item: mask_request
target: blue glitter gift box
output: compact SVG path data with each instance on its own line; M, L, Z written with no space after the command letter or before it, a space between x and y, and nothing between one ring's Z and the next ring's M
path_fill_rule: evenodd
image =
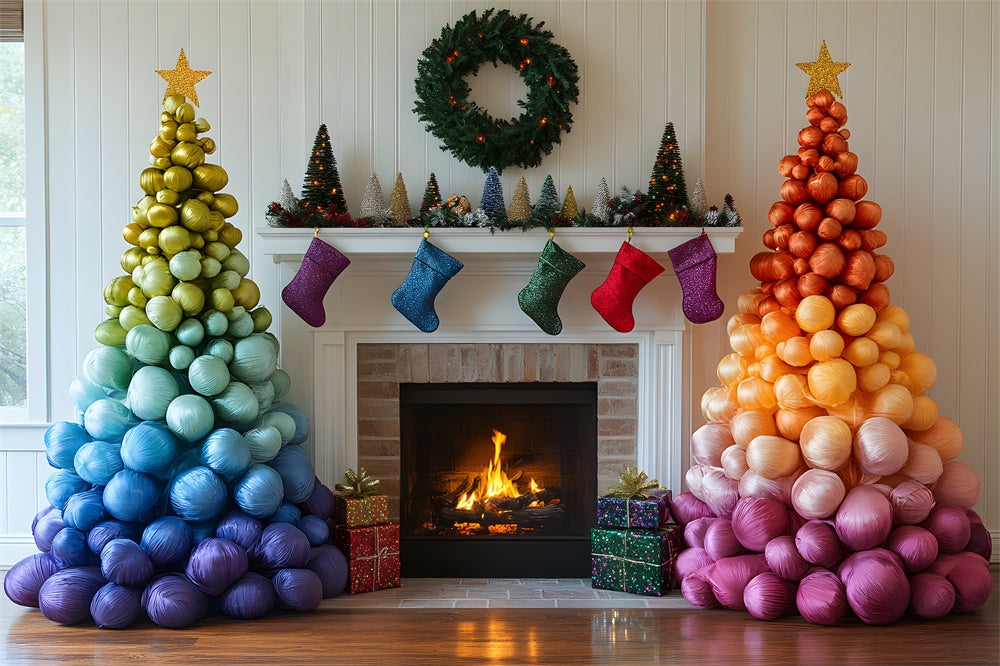
M607 496L598 498L597 512L597 525L604 527L628 529L634 528L658 529L666 526L670 519L669 504L672 493L668 490L649 490L649 497L641 499L625 499L611 496Z

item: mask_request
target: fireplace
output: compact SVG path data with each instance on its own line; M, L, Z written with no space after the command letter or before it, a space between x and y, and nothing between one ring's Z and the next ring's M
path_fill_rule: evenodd
M404 575L412 577L445 576L482 577L585 577L589 570L589 529L593 525L597 478L597 382L550 383L520 382L515 383L483 383L401 384L399 392L400 418L400 514Z

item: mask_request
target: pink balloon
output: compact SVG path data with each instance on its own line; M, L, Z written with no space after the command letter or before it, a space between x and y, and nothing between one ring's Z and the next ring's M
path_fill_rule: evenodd
M771 479L762 476L751 470L746 472L739 481L739 493L741 497L754 497L775 499L791 507L791 490L795 481L800 476L801 471L790 476Z
M675 567L675 571L677 580L683 581L688 575L714 562L710 555L702 548L687 548L679 553L676 560Z
M713 560L717 560L738 555L744 552L744 548L735 535L731 521L725 518L717 518L706 530L704 538L704 549Z
M819 469L809 469L800 476L793 485L791 493L791 500L793 508L803 517L811 519L820 519L832 516L840 505L846 494L846 490L843 481L835 472Z
M853 550L860 551L871 549L883 543L890 533L892 526L892 507L888 499L879 491L867 486L855 486L847 494L836 514L835 523L837 535L844 544Z
M694 519L685 526L683 532L683 537L686 544L689 548L704 548L704 535L710 524L717 518L704 517Z
M942 473L932 488L936 500L942 504L951 504L967 509L971 508L978 503L981 491L981 482L976 472L965 463L955 460L944 464Z
M792 536L782 535L771 540L767 545L764 552L766 561L771 571L789 581L798 581L810 570L811 564L804 559L798 551L795 545L795 540Z
M830 568L836 565L843 557L842 545L833 526L826 521L812 520L800 527L795 536L796 548L805 560L815 565Z
M788 534L789 530L788 510L785 505L774 499L746 497L740 499L734 509L732 517L732 526L736 537L743 546L749 550L759 552L763 552L768 543L775 537Z
M689 492L684 492L675 497L670 504L671 516L682 526L700 517L715 517L708 505L701 501Z
M764 555L743 555L721 559L704 569L706 576L719 603L731 610L746 610L743 598L744 591L749 581L757 575L768 570Z
M713 467L722 467L721 455L724 450L735 443L728 424L709 423L700 427L691 434L691 452L693 461L698 464Z
M853 443L853 455L863 471L880 476L888 476L896 473L906 464L909 454L909 450L906 435L897 424L885 417L874 417L866 420L860 425L855 433Z
M897 558L891 553L883 549L877 549L851 554L840 567L840 576L844 584L848 603L854 613L866 624L879 625L886 625L894 623L901 619L909 604L910 592L909 582Z
M816 568L800 580L796 595L796 606L800 614L809 622L820 625L831 625L837 623L845 616L847 609L847 603L844 585L834 573L826 569Z
M921 525L937 539L941 554L957 553L965 549L971 535L970 522L964 510L958 507L945 505L938 505Z
M706 576L707 566L688 575L682 580L681 589L682 594L687 601L700 608L710 608L720 605L714 594L713 589Z
M992 541L990 533L983 523L979 522L972 522L970 525L970 539L965 549L982 557L988 561L992 554Z
M773 620L781 617L791 612L795 605L795 599L796 585L772 572L768 571L759 574L751 579L744 590L744 604L749 613L757 619L766 620Z
M938 540L928 531L920 527L909 525L904 525L893 530L885 543L886 548L895 553L901 561L905 572L910 575L921 572L932 564L938 556Z
M705 471L702 481L701 490L702 498L716 516L730 516L739 498L738 484L736 480L729 478L721 468L710 468Z
M892 505L894 518L898 522L906 524L915 524L924 520L935 506L935 501L932 491L927 487L915 481L904 481L894 488L890 495L890 501Z
M955 588L947 579L939 575L925 572L915 575L910 579L911 593L909 611L921 619L939 619L945 617L954 607L956 596Z

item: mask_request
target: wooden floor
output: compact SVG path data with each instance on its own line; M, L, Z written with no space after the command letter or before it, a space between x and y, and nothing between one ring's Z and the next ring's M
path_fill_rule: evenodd
M360 609L328 608L305 614L281 614L246 624L217 618L184 630L166 630L146 622L124 631L99 630L92 625L65 627L50 622L36 610L16 607L0 594L0 664L40 663L71 663L352 664L418 664L481 663L530 664L542 663L603 664L672 662L683 664L946 664L1000 663L1000 600L997 565L991 565L995 589L985 609L972 614L954 615L940 621L905 620L888 627L871 627L854 620L834 628L811 625L798 616L774 622L757 621L744 612L689 609Z

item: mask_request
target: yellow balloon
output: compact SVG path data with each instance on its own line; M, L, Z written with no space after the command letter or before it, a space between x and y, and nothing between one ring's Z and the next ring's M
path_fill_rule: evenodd
M193 180L193 176L190 170L181 166L173 166L164 172L164 182L167 187L176 192L183 192L191 187Z
M155 227L164 228L176 223L177 219L177 210L171 206L160 203L154 203L147 211L146 216L151 226Z

